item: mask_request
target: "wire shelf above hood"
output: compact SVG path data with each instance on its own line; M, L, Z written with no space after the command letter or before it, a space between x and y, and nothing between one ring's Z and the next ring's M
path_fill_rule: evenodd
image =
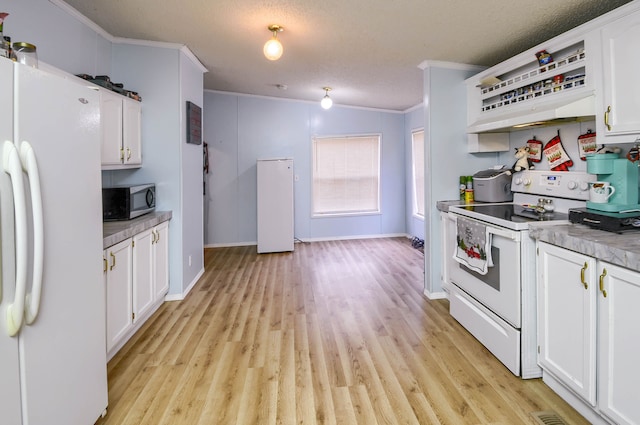
M555 60L543 65L539 64L534 54L519 55L523 60L508 68L501 64L485 71L468 80L468 133L507 132L523 127L556 124L560 122L589 120L595 117L595 102L593 76L587 74L589 57L583 40L574 41L568 45L558 46L552 51Z

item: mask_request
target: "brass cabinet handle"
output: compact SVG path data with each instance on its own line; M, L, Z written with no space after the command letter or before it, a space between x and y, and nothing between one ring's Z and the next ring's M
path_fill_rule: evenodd
M154 232L156 235L156 243L159 242L160 238L160 236L159 232L155 231Z
M611 110L611 106L609 105L606 110L604 116L604 122L607 129L609 131L611 130L611 126L609 122L609 117Z
M111 252L110 251L110 256L112 260L111 266L110 266L109 270L111 270L115 267L116 263L116 259L115 255Z
M108 267L108 263L107 259L103 257L103 273L107 271Z
M127 161L130 160L131 156L131 150L128 146L127 148Z
M588 264L586 261L581 269L581 282L584 286L585 289L588 289L588 285L586 281L585 280L585 272L588 266Z
M606 269L603 269L603 271L599 278L599 284L600 290L605 298L607 297L607 293L605 289L604 288L604 278L606 277L607 273Z
M156 243L157 241L157 236L155 231L153 229L152 232L152 244Z
M120 159L123 163L124 161L124 150L122 147L120 150Z

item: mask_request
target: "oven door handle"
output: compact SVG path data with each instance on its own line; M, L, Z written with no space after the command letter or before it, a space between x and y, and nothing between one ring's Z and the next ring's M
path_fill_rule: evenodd
M518 242L521 240L520 231L514 231L486 223L480 221L469 217L465 217L465 219L486 225L487 233L490 234L495 235ZM457 214L450 212L449 216L457 225Z
M491 226L492 225L487 225L486 227L488 235L490 234L506 238L518 242L521 240L520 236L520 232L515 232Z

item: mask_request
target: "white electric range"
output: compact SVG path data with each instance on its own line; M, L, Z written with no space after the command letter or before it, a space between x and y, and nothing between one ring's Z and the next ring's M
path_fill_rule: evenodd
M506 203L462 205L449 208L449 214L454 227L462 230L461 225L471 225L486 230L492 263L483 274L455 261L449 261L450 293L450 313L513 373L524 378L540 377L542 373L537 363L536 314L536 268L535 241L529 237L529 224L534 223L546 225L568 224L568 208L584 207L588 198L588 182L596 180L596 176L583 172L562 172L527 170L513 174L511 187L515 201ZM541 213L535 210L540 198L547 200L548 209ZM451 241L456 250L460 240L456 238Z

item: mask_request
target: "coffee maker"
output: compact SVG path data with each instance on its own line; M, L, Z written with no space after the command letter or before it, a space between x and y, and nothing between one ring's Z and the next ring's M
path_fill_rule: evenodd
M598 203L587 201L587 209L602 211L619 213L640 211L640 205L638 202L638 166L615 153L605 153L603 154L591 154L586 156L587 160L587 172L591 174L597 174L597 181L605 181L615 188L615 192L611 197L607 203Z

